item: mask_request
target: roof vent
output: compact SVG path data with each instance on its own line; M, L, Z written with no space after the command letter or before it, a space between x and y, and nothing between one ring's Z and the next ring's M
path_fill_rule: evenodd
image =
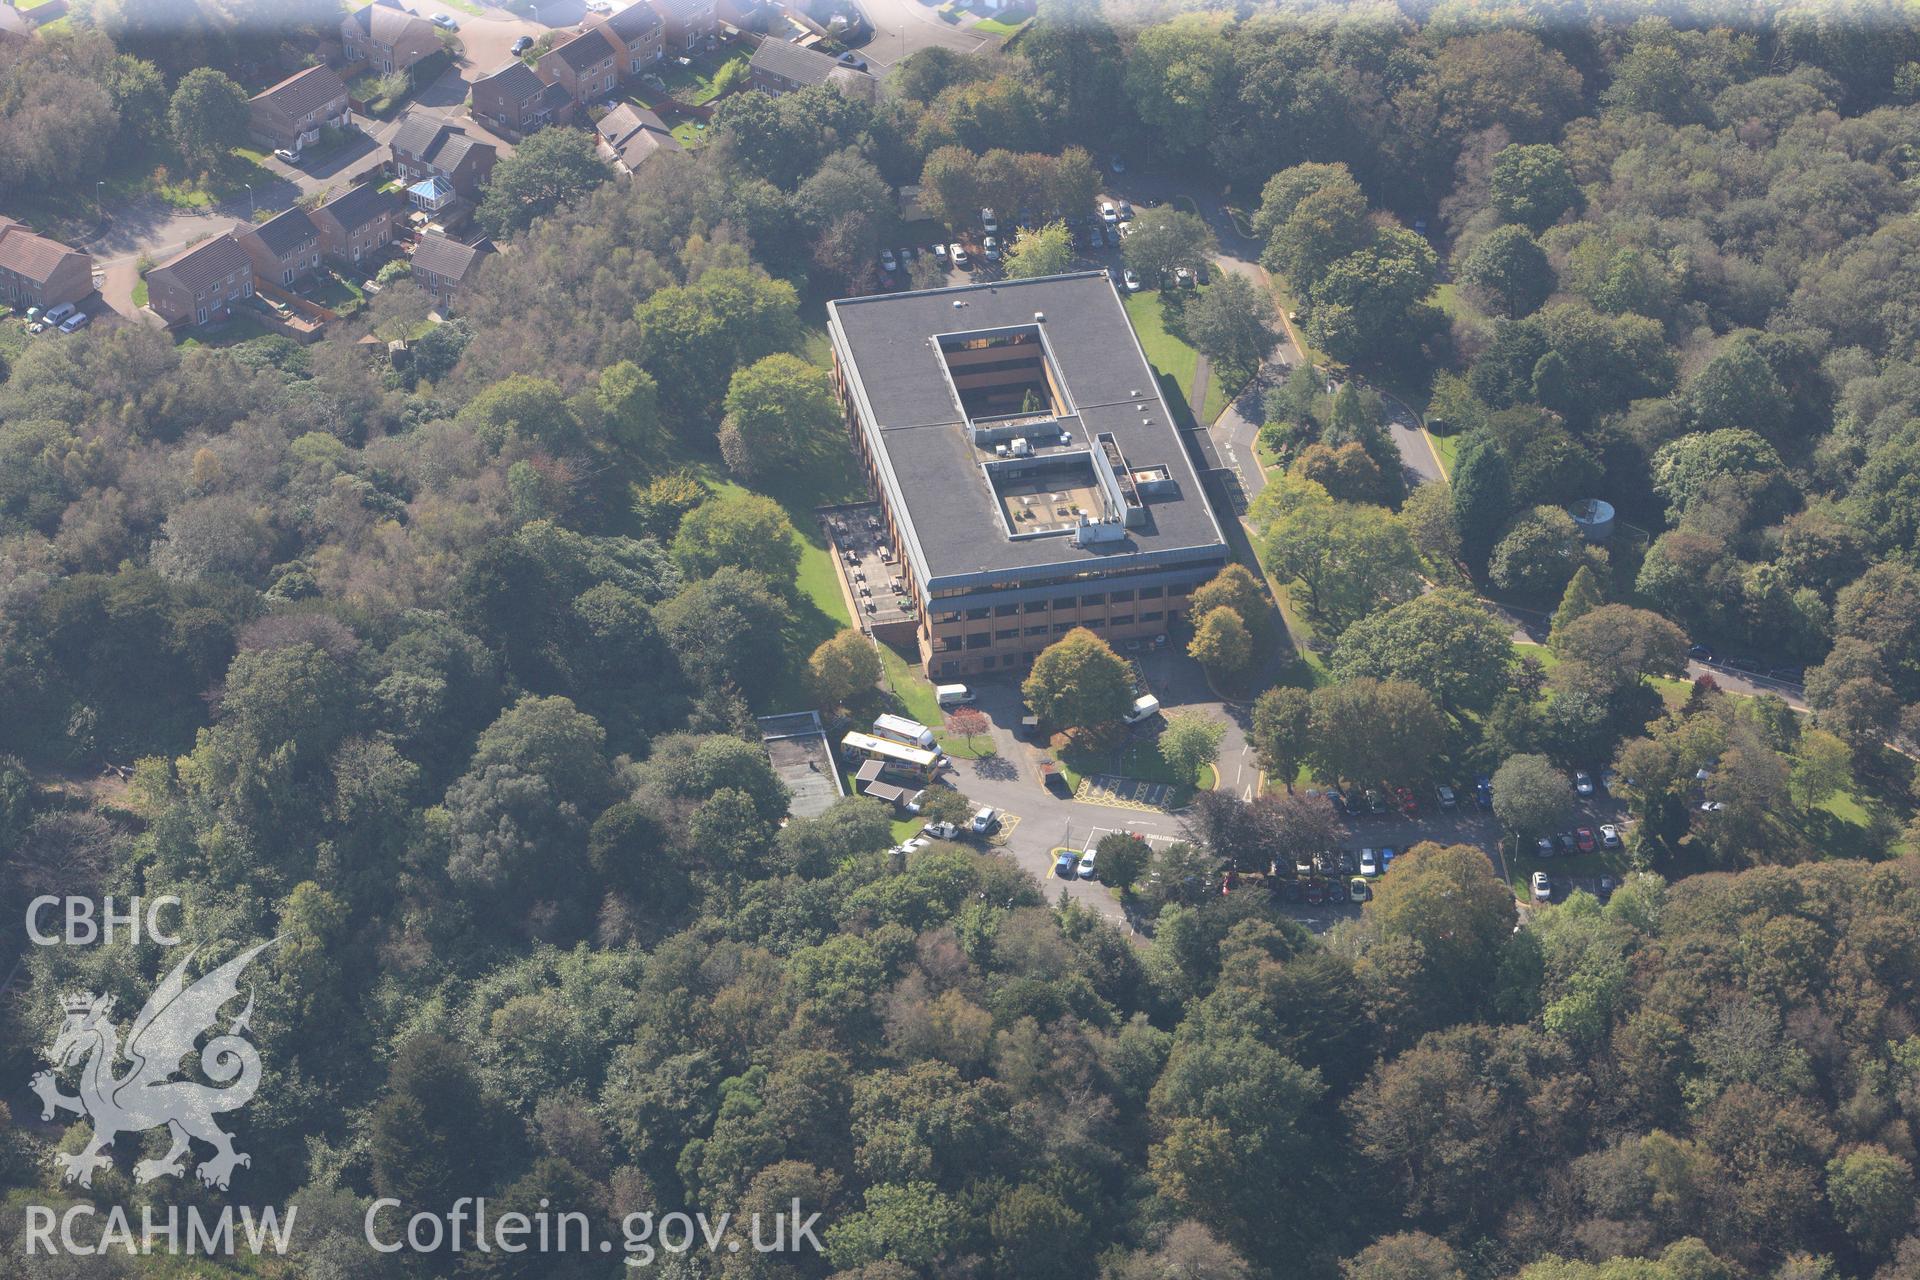
M965 308L968 304L965 300L956 300L952 302L952 307L955 309Z
M1033 320L1037 323L1041 323L1045 321L1045 314L1041 311L1037 311L1033 313Z

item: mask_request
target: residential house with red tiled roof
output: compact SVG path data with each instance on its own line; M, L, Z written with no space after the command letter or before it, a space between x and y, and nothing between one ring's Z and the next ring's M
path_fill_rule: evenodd
M253 268L251 260L231 233L221 233L190 247L152 269L146 275L150 308L172 327L205 325L227 318L235 304L253 295Z
M397 0L376 0L373 4L352 13L343 20L340 27L345 54L350 62L365 62L371 70L384 74L407 70L416 63L440 51L443 46L438 33L433 25L402 7Z
M303 69L249 99L251 134L263 145L296 152L318 140L324 127L346 125L349 116L348 89L335 71L324 65Z
M93 292L93 261L90 254L37 234L15 220L0 216L0 301L19 307L48 307L78 302Z
M594 27L552 48L538 58L534 70L543 82L563 86L577 105L608 99L614 92L620 77L616 49L601 27Z

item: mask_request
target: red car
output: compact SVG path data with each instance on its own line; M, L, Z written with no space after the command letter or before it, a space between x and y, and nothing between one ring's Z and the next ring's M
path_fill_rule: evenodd
M1417 802L1411 790L1405 787L1398 787L1395 792L1397 802L1403 814L1410 816L1418 813Z
M1595 832L1590 827L1579 827L1575 834L1577 850L1581 853L1593 853L1597 847L1597 840Z
M1316 905L1323 902L1325 894L1324 882L1318 876L1307 880L1305 892L1305 899L1307 903Z

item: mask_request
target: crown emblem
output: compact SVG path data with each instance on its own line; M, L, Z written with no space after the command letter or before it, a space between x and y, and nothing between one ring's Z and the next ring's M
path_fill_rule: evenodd
M84 1014L91 1010L94 1000L93 994L89 992L67 994L62 1001L65 1012L71 1014Z

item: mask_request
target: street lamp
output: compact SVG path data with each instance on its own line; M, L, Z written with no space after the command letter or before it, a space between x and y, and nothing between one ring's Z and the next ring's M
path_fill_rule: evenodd
M96 181L96 199L97 213L104 218L104 180Z
M249 198L249 217L251 219L255 212L254 194L250 183L243 183L247 191Z

